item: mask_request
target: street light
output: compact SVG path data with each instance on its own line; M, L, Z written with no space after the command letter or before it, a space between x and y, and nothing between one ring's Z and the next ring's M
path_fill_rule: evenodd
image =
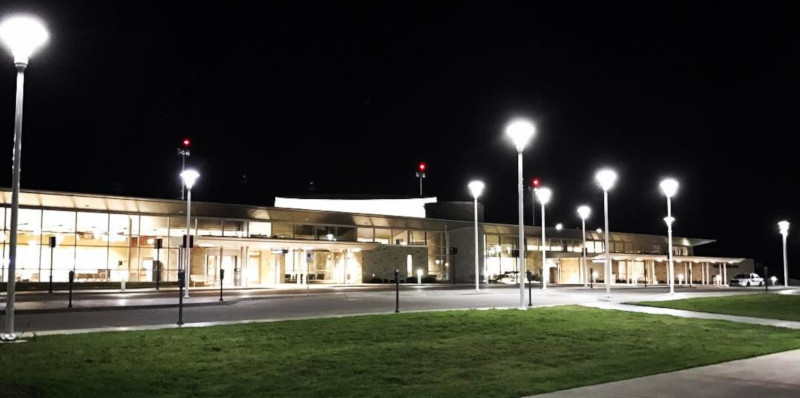
M561 231L563 228L563 224L561 223L557 223L555 227L557 231Z
M474 248L475 252L475 287L476 291L480 291L479 284L480 277L479 274L479 243L478 220L478 197L480 197L485 187L484 182L475 180L469 183L468 187L474 199L474 224L475 232L474 236L475 240L475 244Z
M611 266L609 234L610 234L608 208L608 192L614 185L618 175L611 169L602 169L595 176L604 193L605 237L605 280L607 297L610 299L610 290Z
M552 197L552 192L549 188L543 187L536 190L536 195L541 205L541 213L542 225L541 223L542 240L540 245L542 256L542 289L547 290L547 281L549 278L549 270L546 263L546 236L545 207Z
M518 225L519 231L519 269L520 295L519 309L525 310L524 295L525 282L523 277L525 268L525 250L523 217L524 213L523 206L523 161L522 154L525 147L535 133L535 128L532 122L522 119L517 119L512 121L505 127L505 132L513 142L517 150L518 158L518 210L519 220Z
M672 217L671 210L671 197L675 195L678 189L679 183L674 179L668 178L661 181L660 187L667 199L667 215L664 219L667 225L668 231L669 278L670 294L674 294L674 264L673 259L672 236L672 223L676 220Z
M20 181L21 157L22 120L24 85L24 73L31 55L48 41L49 35L43 23L37 17L17 15L6 19L0 23L0 40L10 51L13 56L17 72L17 85L14 130L14 143L12 155L13 162L12 177L12 194L7 292L6 307L6 331L5 335L0 336L0 340L15 340L14 328L15 290L16 277L15 273L17 260L19 193Z
M189 169L182 172L180 175L187 189L187 198L186 239L185 243L186 253L186 258L184 268L185 288L185 298L190 298L189 294L191 257L190 219L191 209L191 193L193 185L200 176L198 172L192 169Z
M784 220L778 223L779 229L783 239L783 251L784 273L784 283L785 287L789 287L788 282L789 278L788 271L787 248L787 242L788 232L790 224L789 222Z
M582 221L582 232L583 236L582 255L582 260L583 262L581 270L583 282L585 288L587 285L587 275L586 248L586 235L585 220L589 217L591 213L591 209L585 205L581 205L577 210L578 214Z

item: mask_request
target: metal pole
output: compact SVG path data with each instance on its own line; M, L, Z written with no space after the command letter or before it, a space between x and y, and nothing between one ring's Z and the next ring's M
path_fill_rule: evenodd
M183 289L186 281L185 270L179 270L178 273L179 295L179 318L177 324L180 326L184 324L182 319L183 305Z
M522 152L520 149L518 152L518 209L519 217L518 221L519 231L519 244L518 248L519 256L519 266L518 273L520 293L519 308L523 310L527 309L524 302L524 290L525 284L523 275L526 268L525 263L524 225L523 192L523 163Z
M400 270L396 269L394 274L395 278L396 292L396 306L395 313L399 313L399 271Z
M532 218L532 226L535 227L536 225L536 216L535 218L536 210L536 205L535 207L536 199L536 188L533 188L532 191Z
M668 213L667 217L668 231L668 237L669 273L669 280L670 294L674 294L674 267L673 258L672 235L672 231L671 200L669 196L667 196L667 207Z
M611 297L611 280L610 282L611 274L610 241L609 238L610 234L609 227L608 202L608 192L604 190L604 202L605 224L605 250L606 254L605 259L605 279L607 299Z
M423 178L422 173L420 173L419 178L419 192L420 190L419 196L422 197L423 195Z
M17 76L16 106L15 111L14 138L14 143L12 155L13 162L12 181L12 199L10 229L9 258L8 274L7 295L6 307L5 311L6 317L6 334L3 339L10 340L15 340L14 328L15 312L15 289L16 277L15 273L17 257L19 194L21 167L22 114L23 110L24 74L27 63L21 62L16 62Z
M68 308L72 308L72 292L73 288L74 276L75 275L74 271L70 271L69 274L68 278L69 284L68 282L69 289Z
M479 264L479 243L478 220L478 201L477 196L474 199L474 222L475 232L474 236L475 240L475 288L476 292L480 292L479 281L480 283Z
M584 287L588 286L587 285L587 279L588 279L586 274L588 270L587 269L586 254L586 250L585 219L582 219L583 242L582 251L582 255L583 265L582 269L583 273L583 277Z
M546 264L546 235L545 228L546 224L545 219L545 205L543 202L541 205L541 216L542 224L541 228L542 236L541 248L542 256L542 273L541 277L542 283L542 289L545 290L547 289L547 281L549 278L549 269Z
M220 296L219 301L222 302L223 300L223 295L224 273L224 269L221 269L220 272Z
M49 293L53 294L53 266L54 252L54 248L51 244L50 250L51 248L51 255L49 279Z
M788 282L789 280L788 269L787 248L787 235L789 234L783 234L783 251L784 273L784 286L787 287L789 286Z
M185 164L186 156L184 151L180 151L180 152L182 159L182 167L181 172L182 174L185 170ZM184 200L185 196L185 185L182 180L181 183L181 200Z
M191 236L190 225L191 203L191 189L187 189L187 202L186 235L186 251L185 268L184 266L185 274L185 298L190 298L189 289L190 282L191 252ZM220 262L222 260L220 257Z
M156 279L156 288L157 292L159 290L160 276L161 267L159 255L160 253L160 238L157 238L156 243L156 261L155 265Z
M531 272L532 271L527 271L528 281L528 293L529 298L528 307L532 307L532 284L533 276Z

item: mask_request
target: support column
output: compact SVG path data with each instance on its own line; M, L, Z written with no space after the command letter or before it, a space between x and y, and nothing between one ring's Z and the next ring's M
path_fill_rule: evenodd
M653 260L651 260L651 272L652 284L655 285L659 282L658 281L655 272L655 261Z
M688 281L689 276L688 265L685 261L684 263L684 285L688 285L689 284Z
M692 286L693 284L693 264L691 263L689 263L689 285Z
M722 263L723 271L723 278L722 283L724 286L728 286L727 271L727 263ZM767 281L764 282L767 283Z

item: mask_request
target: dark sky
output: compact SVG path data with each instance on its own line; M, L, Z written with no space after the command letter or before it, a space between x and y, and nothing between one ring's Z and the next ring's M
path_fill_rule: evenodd
M577 227L576 205L589 203L594 211L589 227L601 226L602 195L592 179L599 166L613 166L621 177L611 196L611 230L664 234L665 202L656 185L663 176L675 176L682 185L674 204L675 235L719 239L702 253L750 257L780 269L781 247L776 222L783 217L800 224L795 198L798 191L796 135L798 131L800 32L797 4L669 2L420 2L285 2L57 2L5 1L0 10L37 12L48 24L52 37L49 45L33 58L27 73L22 188L174 198L179 194L177 143L186 135L193 140L191 163L203 173L194 193L197 200L271 205L274 195L304 194L312 180L318 194L416 194L415 165L424 160L430 166L424 189L442 200L468 200L466 183L475 176L485 179L487 220L516 222L516 161L513 146L503 137L503 125L514 116L528 116L537 122L538 133L525 155L525 174L539 176L555 192L547 223ZM0 71L0 163L11 164L15 71L9 55ZM790 237L790 259L800 252L800 240ZM10 186L10 168L0 176L0 184Z

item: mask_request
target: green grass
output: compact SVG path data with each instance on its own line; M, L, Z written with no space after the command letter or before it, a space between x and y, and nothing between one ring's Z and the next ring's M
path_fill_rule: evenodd
M640 376L792 349L800 348L800 331L754 325L574 307L555 307L524 311L507 310L416 313L165 330L39 337L26 343L0 345L0 389L14 388L50 396L115 396L231 396L238 397L289 396L327 397L331 396L392 397L425 396L456 397L514 397Z
M630 304L704 312L784 320L800 321L800 295L792 295L769 293L771 294L751 294L717 297L708 297L677 300L636 302Z

